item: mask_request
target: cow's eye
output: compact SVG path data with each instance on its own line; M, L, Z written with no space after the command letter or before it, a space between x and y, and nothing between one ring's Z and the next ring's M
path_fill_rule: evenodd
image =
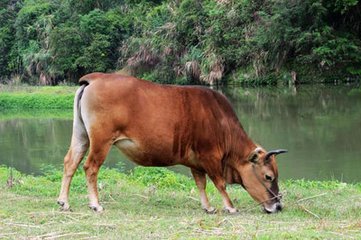
M266 174L265 177L266 180L269 181L273 181L273 177Z

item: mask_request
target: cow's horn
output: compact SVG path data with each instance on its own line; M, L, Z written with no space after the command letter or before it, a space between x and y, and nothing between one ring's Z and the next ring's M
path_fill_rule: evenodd
M277 155L279 154L289 152L285 149L276 149L278 150L274 150L267 152L267 153L265 157L266 160L270 158L269 157L273 155Z

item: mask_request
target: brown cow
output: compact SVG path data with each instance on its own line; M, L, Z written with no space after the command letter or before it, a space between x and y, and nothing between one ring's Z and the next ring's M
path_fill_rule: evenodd
M74 113L73 132L70 149L64 159L64 174L58 202L63 210L69 210L68 196L71 179L88 148L89 153L84 165L91 208L96 211L104 210L98 202L97 179L98 170L103 163L112 145L116 146L135 163L145 166L168 166L180 164L190 167L200 194L202 208L208 213L212 213L216 210L210 206L205 190L206 184L206 173L211 179L222 196L225 210L231 213L237 212L232 203L226 191L226 183L234 183L241 184L257 202L262 204L266 212L273 213L282 209L277 181L278 173L275 155L286 151L280 150L268 152L256 144L247 136L230 104L222 94L204 87L161 85L131 77L117 74L92 73L80 78L81 87L77 90L74 102Z

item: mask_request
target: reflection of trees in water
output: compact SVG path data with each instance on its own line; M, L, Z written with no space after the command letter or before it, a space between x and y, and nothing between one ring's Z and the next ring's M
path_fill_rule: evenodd
M265 88L231 89L225 92L232 102L245 129L252 138L269 148L280 147L290 148L290 156L300 161L304 165L310 162L315 171L326 171L325 175L331 172L345 170L353 172L356 164L361 167L357 158L361 152L357 136L361 136L361 96L348 96L352 87L313 85L311 86L301 86L295 96L292 90L272 88Z
M28 168L30 164L28 160L29 158L27 151L25 151L28 147L27 135L23 130L24 126L23 122L16 119L12 119L14 120L2 121L0 122L1 136L1 146L0 144L1 153L0 160L1 164L5 164L10 166L17 167L24 169Z
M24 172L33 172L38 173L41 167L45 163L56 165L58 165L62 163L63 156L70 141L71 127L71 121L48 119L11 119L13 120L0 121L1 138L0 153L1 151L0 162L2 164L12 166Z
M351 117L356 114L361 113L361 101L360 97L348 97L348 92L352 89L345 87L327 87L320 85L319 87L315 86L304 86L300 88L297 94L293 95L292 90L272 88L253 88L243 89L237 88L224 91L226 95L230 98L233 105L240 118L255 118L264 121L269 121L271 118L276 119L285 119L289 122L298 126L305 121L315 121L328 118L332 122L335 117L348 115ZM343 119L347 121L349 119Z
M266 118L275 113L286 115L295 115L295 112L302 117L306 116L311 117L321 114L328 114L333 112L348 111L350 108L341 108L346 103L352 103L355 98L347 97L352 88L346 87L339 87L316 85L310 86L303 86L299 88L296 95L294 95L292 90L285 88L249 88L245 89L241 88L230 88L222 91L230 98L235 108L240 108L248 113L255 114L261 117ZM348 107L354 108L357 106L349 106ZM243 107L248 104L248 108Z
M0 121L0 164L11 166L22 172L28 173L41 174L42 165L51 165L62 169L63 159L70 144L72 127L72 120L50 119L12 119ZM107 158L105 165L110 166L117 166L123 161L125 170L129 170L135 166L123 156L119 154L119 150L113 149Z

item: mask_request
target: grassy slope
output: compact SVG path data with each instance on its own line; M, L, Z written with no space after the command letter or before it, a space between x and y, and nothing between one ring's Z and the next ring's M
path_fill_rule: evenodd
M136 168L131 176L113 170L101 169L99 182L101 200L106 210L100 214L95 214L88 209L84 175L80 170L74 178L70 198L73 212L60 212L55 202L60 185L61 172L49 171L42 177L25 176L15 172L13 188L4 187L10 171L3 167L0 171L0 182L2 191L0 197L0 238L18 239L29 238L58 239L74 238L83 239L93 238L110 239L273 239L361 239L361 185L354 185L332 182L287 181L281 184L284 195L285 210L281 213L272 215L263 214L245 191L237 187L230 187L229 192L236 205L240 210L239 215L230 215L220 212L214 215L207 215L200 209L197 192L191 179L165 169L151 168ZM210 200L214 206L221 208L221 198L210 183L208 189Z
M66 86L48 87L21 86L20 87L12 86L0 85L0 109L71 109L73 106L73 98L77 87Z

